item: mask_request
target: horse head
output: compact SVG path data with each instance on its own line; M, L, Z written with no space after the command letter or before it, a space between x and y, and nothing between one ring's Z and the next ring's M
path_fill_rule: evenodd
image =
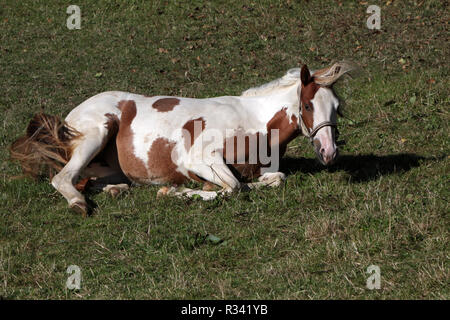
M300 73L301 83L298 89L300 113L300 122L303 134L309 138L315 150L317 157L322 164L329 165L335 161L338 155L338 149L336 144L337 136L337 117L339 105L339 100L332 88L333 84L344 74L354 69L352 64L345 62L339 62L329 67L318 70L311 74L306 65L303 66Z

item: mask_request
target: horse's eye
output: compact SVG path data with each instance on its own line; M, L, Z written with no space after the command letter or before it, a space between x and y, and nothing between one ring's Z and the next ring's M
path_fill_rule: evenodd
M311 109L309 105L307 104L305 104L305 109L308 111L312 110Z

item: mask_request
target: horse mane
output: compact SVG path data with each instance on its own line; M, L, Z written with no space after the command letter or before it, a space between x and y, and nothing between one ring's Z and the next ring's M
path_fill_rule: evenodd
M332 66L317 70L311 70L311 75L313 76L316 83L323 86L330 86L338 80L344 75L352 71L359 70L359 67L353 62L344 60L333 64ZM286 74L280 78L257 87L250 88L242 92L241 96L258 96L267 95L277 90L300 83L300 76L301 68L293 68L288 70Z
M286 74L280 78L277 79L262 85L245 90L241 95L244 96L257 96L266 95L282 88L294 85L299 83L300 79L300 68L295 68L288 70Z

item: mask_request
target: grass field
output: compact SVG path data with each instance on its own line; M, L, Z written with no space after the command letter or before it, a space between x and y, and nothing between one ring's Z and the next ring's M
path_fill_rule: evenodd
M450 228L449 201L450 146L449 135L449 10L447 1L255 1L244 4L240 1L80 1L72 2L3 0L0 9L0 299L388 299L449 299L449 232ZM44 112L64 116L82 101L102 91L120 90L151 95L172 95L194 97L237 95L246 89L282 76L289 69L307 63L311 70L345 58L354 60L365 70L360 77L336 84L336 91L345 102L344 117L339 119L340 136L346 140L339 162L328 169L318 164L308 140L300 136L290 144L281 168L289 177L282 188L255 190L208 202L156 197L157 186L136 187L116 200L102 193L87 195L98 206L87 220L70 212L63 197L45 180L13 179L21 170L8 160L8 145L23 132L30 117L43 108ZM68 265L80 266L82 274L81 290L65 289ZM81 9L81 30L69 30L66 26L68 4L77 4ZM367 7L373 3L381 7L381 31L367 29ZM378 265L381 271L381 290L366 289L367 266Z

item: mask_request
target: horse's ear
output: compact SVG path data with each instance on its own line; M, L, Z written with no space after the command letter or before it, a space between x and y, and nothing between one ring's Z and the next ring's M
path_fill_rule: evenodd
M312 78L310 74L310 72L308 68L305 63L301 69L300 77L302 84L302 86L306 86L310 81L311 83Z
M352 72L354 76L360 71L359 67L354 63L350 61L342 61L334 64L330 67L327 67L316 71L313 75L314 82L319 85L322 86L330 87L346 73Z

